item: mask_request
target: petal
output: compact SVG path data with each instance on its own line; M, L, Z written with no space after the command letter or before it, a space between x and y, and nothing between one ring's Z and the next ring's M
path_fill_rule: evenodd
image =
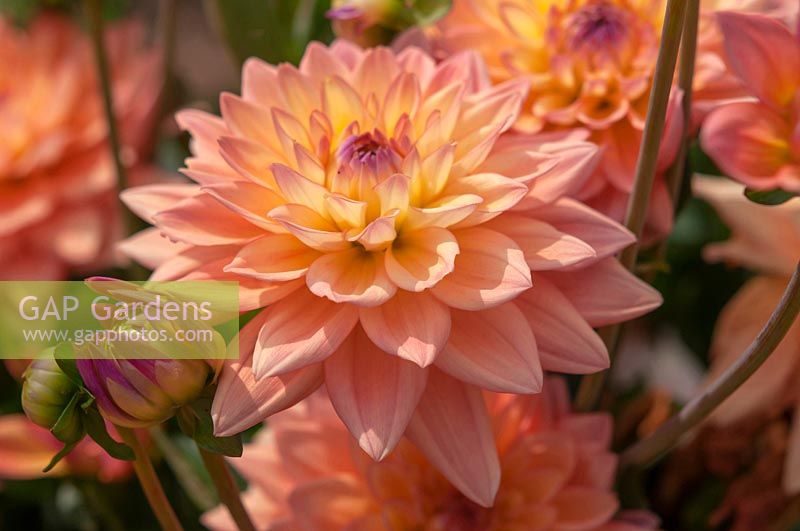
M323 376L321 363L275 377L256 379L252 369L253 351L259 333L268 315L264 310L246 325L234 341L238 341L240 360L226 361L221 372L211 409L215 435L221 437L236 435L262 421L269 416L293 405L307 396L322 384Z
M402 174L394 174L384 180L375 186L374 189L379 198L380 202L381 213L385 214L393 210L397 209L403 212L408 208L409 203L410 181L409 177Z
M320 298L305 290L301 290L264 310L265 322L259 333L253 356L253 369L257 378L269 377L286 373L322 361L338 349L358 321L358 311L354 306L347 304L338 304Z
M425 392L407 429L407 436L445 477L468 498L482 506L489 507L493 504L500 483L500 466L487 410L480 390L435 370L431 370Z
M272 118L268 109L257 104L245 100L233 94L225 92L220 95L220 109L225 122L236 135L256 142L261 145L275 149L279 147L275 141L274 131L272 127Z
M711 365L707 379L708 383L715 381L733 365L756 338L780 300L788 280L775 277L758 276L748 281L722 310L715 327L711 348ZM797 362L797 347L800 343L800 325L796 321L785 338L757 371L714 411L711 418L715 424L727 425L749 416L763 413L776 404L793 385Z
M593 328L631 320L641 316L659 307L663 301L658 291L629 272L615 258L606 258L595 264L575 272L555 272L546 274L546 278L552 282Z
M155 269L163 264L180 252L190 246L186 244L171 241L159 230L154 227L150 227L135 234L117 244L116 248L125 255L151 270Z
M267 213L276 207L286 202L275 192L261 185L246 181L231 181L203 186L201 190L211 195L221 203L235 213L241 216L253 224L272 232L283 232L282 227L274 221L267 219Z
M363 230L347 237L348 241L357 241L362 247L368 251L383 251L396 239L397 235L395 227L399 211L395 209L386 214L377 218L368 224Z
M557 529L564 531L588 529L593 529L609 521L616 512L619 506L616 496L607 490L596 489L588 487L574 486L567 486L554 496L550 502L558 511Z
M372 503L367 492L351 477L343 475L319 479L302 484L292 490L288 496L288 502L301 529L312 529L316 531L338 531L349 528L352 521L369 513L372 508Z
M316 212L326 219L328 218L325 199L328 194L327 189L298 173L292 169L282 164L272 164L271 169L276 183L280 191L286 199L288 203L297 204L305 206Z
M424 391L427 378L427 371L410 362L387 354L375 346L361 329L356 329L349 339L324 363L326 387L332 403L338 414L358 441L361 448L375 460L380 461L392 451L402 436Z
M306 281L311 292L321 297L325 297L337 303L350 303L361 306L373 306L381 304L392 297L397 288L389 279L385 271L383 254L373 253L355 247L348 250L326 254L316 260L310 267L306 275Z
M386 271L392 282L402 289L409 291L422 291L434 285L453 271L454 263L459 251L459 247L453 234L445 229L433 227L423 229L400 234L391 247L387 249L385 263Z
M293 236L285 234L269 234L245 245L223 270L261 280L274 281L289 281L304 276L310 265L319 257L320 253L306 246Z
M162 211L167 210L182 200L198 195L199 187L191 184L155 184L125 189L120 194L120 198L126 206L138 216L149 223L153 224L153 216Z
M507 303L486 310L473 312L452 310L452 328L449 340L436 360L436 366L456 378L481 388L497 392L510 393L536 393L542 390L543 376L534 335L523 314L513 303Z
M542 365L546 370L579 374L591 373L608 368L610 363L607 349L599 337L567 299L554 285L543 278L537 277L536 285L530 290L518 297L514 302L524 314L536 340Z
M283 205L270 210L268 217L274 220L307 246L322 252L338 251L347 249L352 246L345 238L344 233L338 230L334 224L322 217L315 211L303 205Z
M751 92L763 102L777 106L783 106L793 98L800 82L800 46L786 26L771 18L763 15L722 12L717 15L720 28L724 36L724 44L728 62L735 74L741 79Z
M459 230L456 235L461 252L455 261L455 270L433 287L433 294L451 307L467 310L480 310L501 304L514 298L532 286L530 269L525 260L524 254L513 240L495 231L480 227Z
M160 229L170 237L183 242L206 246L211 245L219 245L242 242L263 234L263 230L250 223L223 206L209 194L202 193L179 201L176 205L153 216L153 220Z
M526 261L532 271L539 271L564 268L573 265L582 263L595 257L596 253L590 245L574 236L561 232L551 225L542 221L526 216L514 214L506 214L490 222L486 226L507 236L516 242L525 255Z
M403 226L403 230L411 231L427 227L437 227L446 228L456 224L467 218L471 214L483 203L483 197L472 194L455 196L446 196L422 208L414 207L409 207Z
M612 256L635 242L635 236L623 226L609 218L575 200L567 198L562 198L554 203L535 210L536 216L562 232L576 237L590 245L594 250L598 259Z
M726 105L712 112L707 118L701 131L701 143L703 148L719 167L726 174L750 186L765 189L776 187L779 183L778 173L782 166L790 161L790 152L788 142L790 135L789 126L780 115L765 105L751 102L742 102Z
M361 324L370 340L386 352L415 363L421 367L430 365L447 342L451 325L449 308L427 292L415 293L399 290L392 299L377 307L361 308L360 313Z
M510 209L526 196L528 192L528 186L498 174L490 173L482 173L462 177L448 184L443 191L444 196L455 195L474 194L482 197L483 201L476 211L458 225L460 227L467 227L483 223L497 216Z
M349 229L363 227L366 223L366 219L367 203L362 201L356 201L341 194L336 193L327 195L325 199L327 209L334 221L341 230L345 231Z

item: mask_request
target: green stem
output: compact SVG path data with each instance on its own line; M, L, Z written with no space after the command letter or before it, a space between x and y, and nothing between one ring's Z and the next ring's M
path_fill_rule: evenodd
M103 0L84 0L86 10L88 18L95 59L102 95L104 110L107 122L110 148L117 176L119 190L124 190L128 186L126 171L121 156L121 143L115 117L109 67L104 40L104 23L102 9Z
M147 453L134 431L129 428L115 426L124 443L132 448L136 458L133 464L134 469L147 499L161 526L164 531L184 531L163 490Z
M177 480L187 495L200 510L205 511L209 510L217 504L216 497L204 481L195 472L191 464L159 425L148 429L150 435L174 474Z
M257 531L251 520L241 500L240 493L228 466L223 456L217 453L211 452L198 445L199 452L208 471L217 489L220 498L227 508L233 519L240 531Z
M692 99L697 45L700 5L700 0L688 0L688 6L686 10L680 54L680 63L678 77L678 85L682 91L682 104L683 120L682 139L679 151L667 177L667 186L674 204L677 208L685 176L691 172L687 172L687 158L692 139Z
M642 139L635 172L634 185L628 204L625 220L626 227L637 236L637 241L621 252L620 261L625 268L632 272L635 268L639 247L638 242L643 232L649 201L655 178L657 161L663 135L669 99L678 53L683 32L687 0L669 0L667 5L658 57L656 64ZM575 403L576 411L588 411L594 408L601 394L607 375L606 371L585 376L581 382ZM610 325L610 330L602 332L609 355L613 360L615 347L619 340L621 324Z
M730 367L700 395L693 399L678 413L649 436L633 445L621 454L620 467L648 466L675 446L683 436L701 422L745 382L769 357L784 338L800 312L800 262L795 271L780 301L767 322L753 342L734 364Z

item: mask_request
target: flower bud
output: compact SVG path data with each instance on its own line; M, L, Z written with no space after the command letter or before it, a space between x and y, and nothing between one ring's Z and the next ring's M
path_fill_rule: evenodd
M87 389L91 392L102 415L109 421L117 425L131 428L146 427L161 423L173 416L177 409L193 401L205 387L210 370L208 364L201 360L163 359L106 359L77 359L77 367Z
M388 43L398 30L395 26L395 19L404 6L402 0L333 0L332 6L327 15L331 20L334 31L338 36L356 43L365 47Z
M452 0L333 0L332 7L326 15L332 20L332 25L336 35L366 47L389 43L400 33L414 26L423 27L431 25L448 12Z
M28 418L34 423L49 430L54 427L74 395L79 390L76 384L63 372L54 359L48 358L34 360L23 373L22 400L22 407ZM82 432L80 420L76 414L72 419L62 425L58 437L62 440L70 440Z

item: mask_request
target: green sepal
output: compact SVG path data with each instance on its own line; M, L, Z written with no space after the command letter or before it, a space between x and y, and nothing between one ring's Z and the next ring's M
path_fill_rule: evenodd
M72 343L59 343L54 350L54 358L58 366L61 370L74 384L80 388L83 388L83 381L77 368L73 347Z
M747 188L744 193L749 200L756 203L768 206L774 206L782 204L798 196L797 194L780 189L764 190L755 190Z
M116 441L109 435L102 417L97 409L93 407L85 408L84 423L88 435L112 457L120 460L131 461L135 460L135 456L133 451L128 445Z
M66 444L51 460L48 464L43 470L43 473L47 473L52 469L65 457L75 448L80 441L80 440Z
M210 413L212 398L208 396L203 396L191 404L181 408L177 416L179 426L185 434L195 440L198 445L206 450L230 457L241 457L243 450L242 440L240 433L234 436L222 437L215 436L213 432L213 422Z
M60 441L66 444L78 443L85 436L86 432L83 425L81 412L79 409L79 404L82 398L82 393L79 391L73 394L73 395L56 422L51 429L51 433Z

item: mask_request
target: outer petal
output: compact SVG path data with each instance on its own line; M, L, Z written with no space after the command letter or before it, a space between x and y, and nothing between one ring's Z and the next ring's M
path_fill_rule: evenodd
M445 229L433 227L423 229L402 234L386 252L386 271L392 281L400 288L409 291L422 291L434 285L453 271L455 260L459 252L459 246L453 234Z
M790 154L788 144L790 130L782 117L765 105L751 102L743 102L725 105L711 113L705 121L701 134L702 147L724 172L734 178L759 189L773 188L779 185L778 173L782 166L788 162Z
M593 328L631 320L641 316L659 307L663 301L659 292L629 272L615 258L607 258L591 266L575 272L548 272L544 276L555 284L562 293Z
M608 368L609 358L607 350L601 339L560 291L549 282L542 278L537 278L536 286L519 297L514 301L526 318L536 338L542 365L546 370L580 374L596 372Z
M323 360L333 353L343 342L357 322L358 314L356 307L348 304L337 304L318 297L305 290L301 290L265 310L265 322L259 333L253 357L253 369L257 378L280 375Z
M619 506L616 496L607 490L578 486L568 486L558 493L551 501L558 511L559 517L556 529L568 530L577 529L594 529L603 524L608 522L616 512Z
M349 339L324 363L326 386L333 406L363 450L376 460L380 461L392 451L402 436L424 391L427 378L427 371L408 361L387 354L375 346L361 329L356 329Z
M155 184L127 189L121 192L120 199L137 215L149 223L153 223L153 216L159 212L170 208L178 202L198 194L199 187L192 184Z
M338 303L350 303L361 306L377 306L390 299L395 293L397 288L388 277L384 265L384 254L368 252L356 246L348 250L323 255L312 263L306 275L307 284L312 293Z
M274 281L283 281L292 280L303 276L313 261L319 257L320 253L306 246L293 236L286 234L269 234L244 246L234 258L223 270L261 280Z
M777 106L783 106L793 98L800 82L800 46L787 27L772 18L761 15L723 12L718 14L720 28L725 38L724 43L728 62L736 74L761 101Z
M268 313L264 311L243 327L238 337L241 361L227 361L223 367L211 410L215 436L228 436L237 434L262 421L269 416L293 405L303 399L320 386L323 380L322 364L316 364L276 377L256 379L252 369L253 350L259 333Z
M530 269L525 260L525 255L513 240L495 231L480 227L459 230L456 234L461 253L456 259L455 270L432 289L435 296L452 307L467 310L480 310L501 304L515 297L532 286Z
M533 271L559 269L593 259L596 255L594 249L587 243L571 235L563 233L548 223L522 215L507 214L490 222L487 227L506 235L517 243L525 255L526 261Z
M542 390L543 376L542 367L539 361L536 341L525 317L513 303L506 303L490 309L474 312L456 310L452 311L453 325L449 340L436 361L436 366L458 379L491 391L511 393L536 393Z
M555 202L535 210L535 216L552 225L560 231L576 237L590 245L594 250L598 259L614 255L635 242L635 236L627 229L618 223L581 203L573 199L567 198L562 198Z
M712 362L707 382L714 381L736 361L740 355L754 340L780 299L788 279L761 276L750 280L723 309L715 329L711 350ZM775 404L786 391L797 367L798 349L800 342L800 325L796 322L766 362L715 411L711 418L713 422L724 425L764 410Z
M365 332L375 344L386 352L413 362L422 367L430 365L444 346L450 333L451 321L448 307L428 293L412 293L399 290L392 299L377 307L365 308L360 309L360 320Z
M153 222L169 236L177 240L198 245L219 245L242 242L263 234L263 230L250 223L243 218L235 214L223 206L209 194L203 193L184 199L169 209L161 211L153 216Z
M428 385L416 412L407 430L408 437L440 472L468 498L486 508L492 505L500 483L500 466L487 410L480 391L476 388L458 381L436 370L432 370L429 376Z

